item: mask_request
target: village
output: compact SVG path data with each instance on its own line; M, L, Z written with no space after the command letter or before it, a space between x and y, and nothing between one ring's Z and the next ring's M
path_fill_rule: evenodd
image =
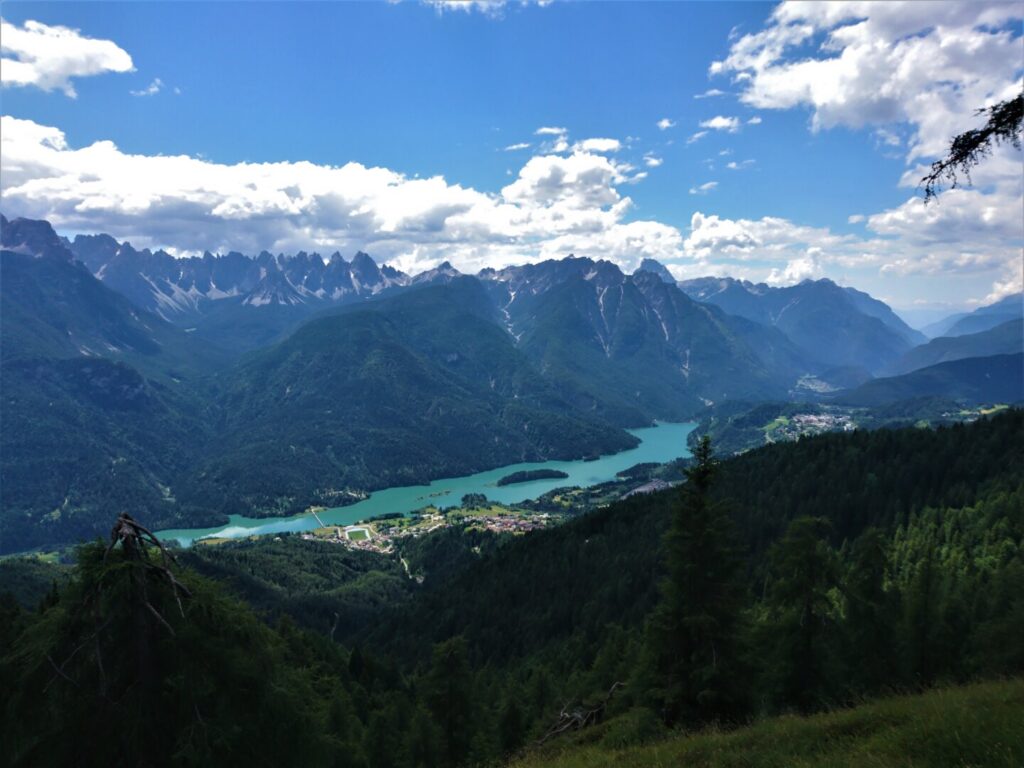
M323 525L300 535L303 539L336 543L354 549L392 555L398 540L423 536L452 526L509 534L522 534L549 526L562 519L562 515L504 506L487 502L487 506L456 507L444 509L432 506L408 516L390 516L346 526Z

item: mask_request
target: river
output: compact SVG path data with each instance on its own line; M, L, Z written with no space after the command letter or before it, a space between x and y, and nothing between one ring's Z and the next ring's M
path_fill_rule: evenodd
M505 504L512 504L535 498L558 487L575 486L586 487L615 479L616 473L640 463L653 462L662 463L691 454L686 445L687 436L697 426L693 423L659 423L654 426L629 431L642 441L637 447L590 461L579 460L513 464L467 476L435 480L427 485L395 487L374 491L370 497L355 504L317 512L326 525L348 525L387 513L407 514L431 504L439 506L458 506L463 495L474 493L483 494L493 501ZM305 513L296 516L253 518L237 515L230 516L228 524L213 528L173 529L156 532L162 540L176 540L185 547L203 537L240 538L250 536L310 530L320 526L312 514ZM564 471L568 478L546 479L498 487L497 480L513 472L540 468Z

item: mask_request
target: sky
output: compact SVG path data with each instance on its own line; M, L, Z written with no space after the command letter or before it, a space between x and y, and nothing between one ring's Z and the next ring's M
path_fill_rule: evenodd
M3 3L0 74L0 212L49 220L63 234L107 232L138 247L164 248L177 255L209 251L353 253L359 249L411 273L449 261L463 272L574 255L608 259L630 272L645 257L660 259L679 278L724 274L779 286L822 276L867 290L919 322L1021 291L1024 233L1021 151L1001 146L972 174L972 185L945 191L927 206L917 183L955 134L981 124L976 111L1022 91L1024 3L940 2L717 3L713 2L407 2L388 3Z

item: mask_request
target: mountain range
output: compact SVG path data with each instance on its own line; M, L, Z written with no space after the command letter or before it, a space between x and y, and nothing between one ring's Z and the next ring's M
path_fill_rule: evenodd
M137 250L104 234L62 238L44 221L2 219L2 358L3 410L0 550L11 551L100 533L111 504L142 509L156 527L216 524L235 511L254 516L300 512L312 503L333 505L378 488L464 474L522 461L596 456L636 444L624 428L693 418L719 402L781 400L807 395L809 380L826 396L884 374L985 354L1013 352L1021 331L999 329L984 343L969 336L913 348L924 340L882 302L824 279L782 289L714 277L677 284L661 264L647 260L631 275L610 262L573 256L463 276L448 263L414 277L375 263L371 256L238 254L176 258L162 251ZM936 389L935 377L875 386L885 401ZM969 399L1014 391L1012 361L997 368L1007 387L956 386L951 394ZM966 361L958 369L989 369Z
M991 329L1010 321L1024 318L1024 294L1018 292L1005 297L989 305L980 307L969 313L958 313L922 328L923 332L930 337L953 337L976 333Z
M875 375L913 347L928 340L922 333L911 328L885 304L853 288L839 286L830 280L805 281L790 287L776 287L728 278L700 278L679 282L680 286L691 298L716 305L725 311L780 330L810 357L834 367L862 367Z

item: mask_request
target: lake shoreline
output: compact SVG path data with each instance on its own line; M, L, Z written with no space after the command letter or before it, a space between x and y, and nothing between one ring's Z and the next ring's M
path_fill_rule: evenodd
M695 422L663 423L628 431L640 441L635 447L589 461L583 460L536 462L508 465L466 476L434 480L425 485L393 487L372 492L368 498L354 504L322 510L318 508L316 517L308 512L283 517L251 517L231 515L227 524L209 528L167 529L155 532L163 541L174 541L185 547L202 538L246 538L251 536L306 531L319 527L318 519L329 525L352 525L382 514L409 514L437 500L458 504L463 495L474 493L483 494L496 503L513 504L536 498L557 487L573 485L587 487L615 479L617 473L639 463L652 462L662 463L691 455L687 445L687 436L697 426ZM561 471L566 477L532 480L499 487L497 481L506 475L539 470Z

